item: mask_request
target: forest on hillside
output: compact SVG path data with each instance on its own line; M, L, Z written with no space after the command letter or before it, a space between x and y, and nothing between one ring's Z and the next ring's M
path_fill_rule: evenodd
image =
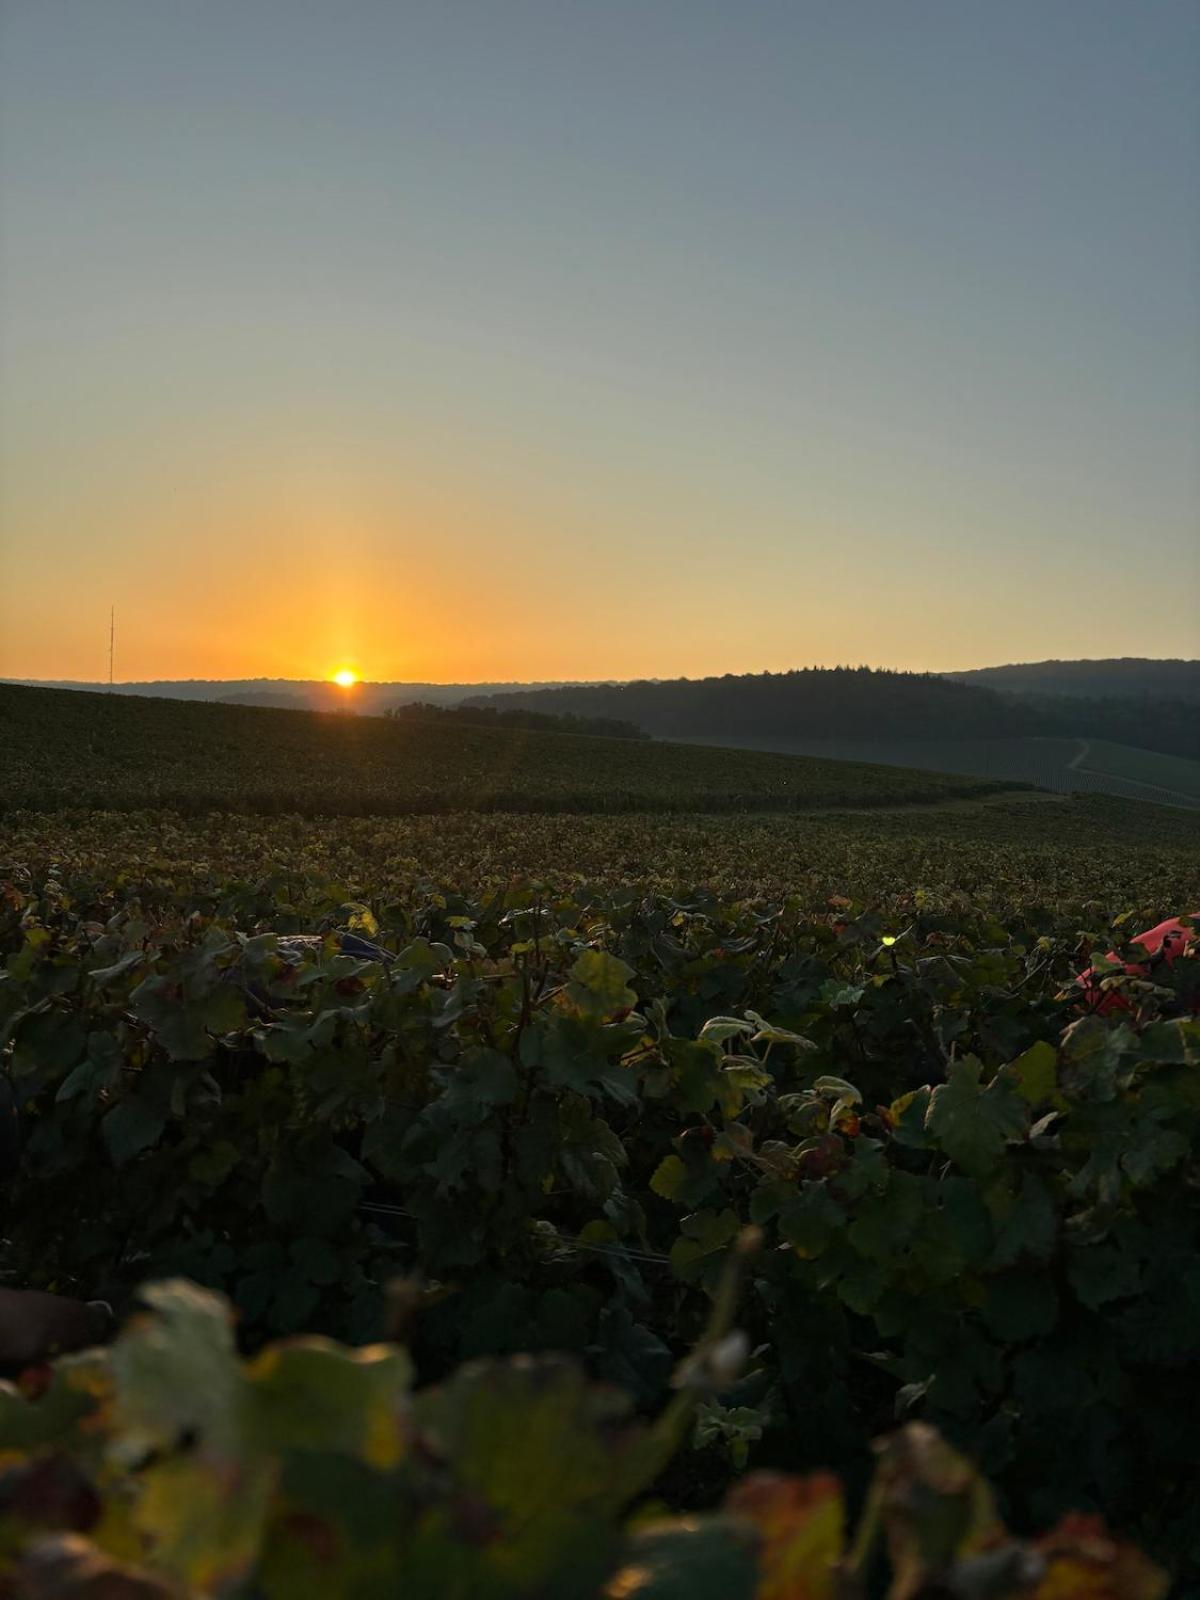
M1013 738L1030 736L1100 738L1185 757L1200 755L1195 703L1181 697L1155 695L1090 697L1043 694L1017 696L939 676L854 667L767 673L541 689L472 697L471 704L623 719L659 737L709 739L786 738Z

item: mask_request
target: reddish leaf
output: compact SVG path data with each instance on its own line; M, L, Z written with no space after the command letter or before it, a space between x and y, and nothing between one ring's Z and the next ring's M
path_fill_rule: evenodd
M735 1486L725 1504L731 1513L753 1524L761 1539L760 1578L755 1600L831 1600L836 1588L837 1566L842 1557L845 1512L840 1483L832 1474L820 1473L804 1477L771 1473L755 1473Z
M25 1530L37 1528L88 1531L100 1518L101 1503L94 1487L81 1468L65 1455L57 1452L25 1459L0 1472L0 1510Z
M1047 1562L1045 1574L1030 1595L1028 1600L1160 1600L1170 1586L1168 1576L1133 1546L1110 1535L1100 1517L1075 1513L1065 1516L1057 1528L1034 1544Z

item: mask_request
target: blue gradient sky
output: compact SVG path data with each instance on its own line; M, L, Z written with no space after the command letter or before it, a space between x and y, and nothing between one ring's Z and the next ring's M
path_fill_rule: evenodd
M348 661L373 678L471 679L662 675L845 661L944 669L1050 655L1200 654L1200 7L1192 0L588 0L8 0L0 14L1 674L100 677L111 598L123 625L119 676L318 675Z

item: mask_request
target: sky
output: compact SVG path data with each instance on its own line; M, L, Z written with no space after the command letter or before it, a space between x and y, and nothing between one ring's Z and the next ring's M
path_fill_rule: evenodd
M1200 655L1200 5L1190 0L316 0L1 0L0 12L0 677L104 678L110 604L117 612L116 678L318 677L348 666L375 680L468 681L690 675L848 662L937 671L1049 656Z

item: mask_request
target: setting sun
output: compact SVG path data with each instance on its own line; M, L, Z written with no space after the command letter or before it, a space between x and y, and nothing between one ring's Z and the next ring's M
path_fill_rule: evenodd
M354 687L359 680L357 673L350 669L344 668L335 672L332 677L332 682L340 687L348 689Z

